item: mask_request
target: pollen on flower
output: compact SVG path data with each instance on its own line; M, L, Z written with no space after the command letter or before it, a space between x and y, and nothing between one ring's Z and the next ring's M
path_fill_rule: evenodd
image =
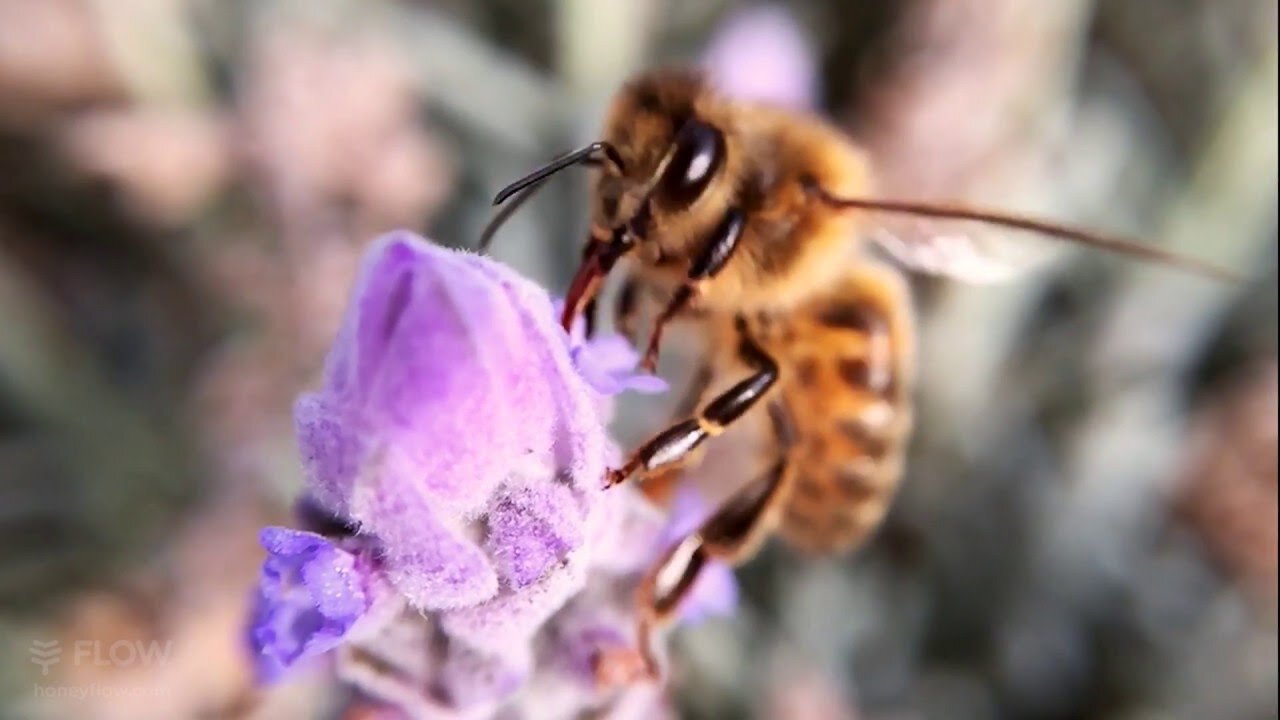
M307 658L335 651L337 676L377 702L395 704L423 717L489 717L515 702L537 703L537 716L569 716L620 700L614 687L635 682L646 671L633 597L640 574L660 552L670 533L661 514L629 487L603 491L603 476L618 452L606 433L610 396L627 390L654 392L666 389L660 378L635 374L637 353L618 335L589 339L560 329L553 301L543 289L488 258L442 248L402 231L378 239L368 252L319 387L296 401L295 426L308 491L298 516L308 531L271 528L262 534L268 552L249 636L268 680Z

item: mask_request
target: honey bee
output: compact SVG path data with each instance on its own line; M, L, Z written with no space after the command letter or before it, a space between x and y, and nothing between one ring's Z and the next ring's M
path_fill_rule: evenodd
M760 469L699 528L662 557L639 587L645 634L669 620L705 564L712 559L742 564L774 532L801 550L819 553L847 552L864 542L883 519L899 484L911 429L915 324L903 271L867 253L872 216L887 213L946 222L974 222L1048 235L1221 277L1227 274L1200 262L1127 241L1013 215L937 204L868 199L873 178L867 157L851 138L816 116L724 98L697 70L661 69L642 73L622 86L608 111L602 140L554 161L500 191L494 204L511 200L481 236L483 249L504 220L554 173L579 163L597 167L591 186L591 227L582 262L569 288L562 320L566 329L580 313L593 319L595 298L603 279L623 257L630 269L616 306L616 326L629 333L642 298L661 301L642 365L654 369L664 326L677 319L698 322L707 346L690 413L639 447L605 482L610 486L632 479L667 478L697 459L704 443L744 417L759 418ZM907 269L949 273L924 241L888 247ZM717 378L742 378L706 398Z

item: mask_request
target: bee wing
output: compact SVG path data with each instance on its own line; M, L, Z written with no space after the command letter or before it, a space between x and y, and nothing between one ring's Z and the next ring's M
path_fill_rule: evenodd
M1240 282L1241 274L1205 261L1127 238L1069 226L1028 216L955 204L834 196L817 187L809 186L816 197L832 206L859 212L895 215L891 221L869 224L884 231L869 233L878 245L909 268L979 282L1006 280L1051 258L1053 246L1048 239L1056 239L1142 261L1161 264L1167 267L1227 282ZM1006 237L1016 242L1004 242Z
M868 210L867 237L880 252L910 271L949 278L975 284L993 284L1007 282L1043 267L1059 254L1060 248L1051 240L1035 232L989 226L975 221L915 217Z

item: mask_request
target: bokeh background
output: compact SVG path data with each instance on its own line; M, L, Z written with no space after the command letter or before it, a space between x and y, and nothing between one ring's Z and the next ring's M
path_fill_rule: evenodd
M314 380L365 244L383 230L408 226L449 245L474 246L496 189L551 155L592 138L610 93L627 74L656 62L703 62L729 85L769 88L842 124L872 153L885 187L900 196L978 201L1134 235L1244 271L1247 280L1231 286L1068 248L1008 284L975 287L921 277L915 284L922 331L919 425L902 493L885 528L855 556L815 561L772 546L739 573L744 597L739 614L676 635L673 692L683 717L800 719L1067 718L1275 718L1277 706L1277 126L1277 5L1271 0L802 0L773 4L709 0L400 0L0 0L0 718L338 718L337 695L321 678L302 676L248 709L241 621L259 563L256 528L283 520L300 480L289 420L292 397ZM559 179L501 232L495 255L562 291L585 229L584 178ZM95 661L68 653L43 676L30 643L58 643L158 642L170 650L161 663ZM626 399L616 433L630 443L662 424L672 399ZM88 698L41 697L41 686L87 687ZM678 377L684 364L677 346L662 367Z

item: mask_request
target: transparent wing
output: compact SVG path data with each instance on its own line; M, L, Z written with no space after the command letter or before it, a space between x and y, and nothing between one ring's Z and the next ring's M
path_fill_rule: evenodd
M837 197L812 184L809 188L816 198L835 207L864 214L864 233L885 252L909 269L980 283L991 283L1010 279L1052 259L1060 248L1074 246L1102 251L1226 281L1239 281L1239 274L1198 259L1174 253L1151 244L1024 215L957 204L859 197Z
M865 228L866 236L880 252L909 271L945 277L976 284L992 284L1010 281L1024 274L1039 270L1061 255L1063 249L1060 244L1036 232L987 226L975 221L913 217L868 210Z

